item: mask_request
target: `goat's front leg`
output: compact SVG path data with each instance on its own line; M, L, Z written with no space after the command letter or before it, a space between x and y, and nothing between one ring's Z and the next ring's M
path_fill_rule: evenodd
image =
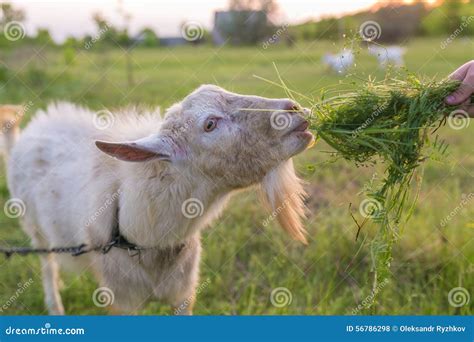
M194 290L191 295L183 299L176 301L177 302L172 305L174 315L192 315L193 313L193 309L195 302L196 298L196 294Z
M60 285L59 270L59 265L58 265L54 255L48 253L48 255L40 257L42 268L42 279L45 297L45 303L48 309L49 315L64 315L64 309L61 298L59 289Z

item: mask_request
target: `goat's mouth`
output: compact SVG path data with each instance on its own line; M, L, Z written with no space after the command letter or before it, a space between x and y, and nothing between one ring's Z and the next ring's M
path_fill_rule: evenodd
M306 132L309 126L309 122L305 120L297 126L291 131L293 132Z
M309 126L309 122L307 120L303 120L302 122L298 124L287 133L289 135L296 135L296 136L305 140L308 140L308 144L314 137L313 134L308 130Z
M314 135L308 130L309 126L309 122L306 120L301 120L301 122L297 123L296 126L291 129L287 134L291 138L296 139L297 149L297 153L298 153L312 145L314 141Z

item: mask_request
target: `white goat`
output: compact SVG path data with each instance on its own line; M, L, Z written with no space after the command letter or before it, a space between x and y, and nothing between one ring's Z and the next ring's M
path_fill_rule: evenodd
M403 56L407 50L403 48L398 46L381 47L372 45L368 49L369 53L376 57L378 61L380 67L385 68L390 65L398 67L402 67L404 64Z
M41 257L43 282L46 304L51 314L64 314L59 291L58 260L91 268L101 284L113 291L115 299L114 307L132 314L151 299L162 299L178 309L177 313L190 314L198 280L198 266L200 258L200 231L219 215L230 196L236 190L259 184L267 200L282 226L297 240L306 243L305 232L300 220L304 216L303 189L295 174L291 157L305 149L314 138L307 130L308 123L300 113L304 110L291 100L239 95L210 84L200 87L181 102L169 108L163 120L156 114L134 115L115 115L113 125L104 131L93 125L94 114L88 110L65 103L49 106L46 112L39 112L20 136L11 153L8 174L11 196L22 200L27 208L21 223L36 247L54 247L87 244L91 246L107 244L118 231L127 241L144 248L138 256L130 256L127 250L113 248L106 254L94 252L75 257L49 254Z
M324 64L328 66L332 71L338 73L343 74L347 73L354 63L355 58L352 50L348 49L344 49L343 51L338 54L333 55L331 54L325 54L322 59Z

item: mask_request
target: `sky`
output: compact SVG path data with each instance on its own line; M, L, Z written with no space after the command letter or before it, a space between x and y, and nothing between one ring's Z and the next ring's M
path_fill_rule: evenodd
M100 12L111 22L117 25L122 25L123 21L119 13L117 0L26 0L9 0L13 5L24 10L26 15L26 30L28 34L35 33L37 28L48 28L55 41L61 41L71 35L80 37L86 34L94 34L96 29L91 19L93 13ZM187 21L196 21L206 28L211 30L213 19L214 11L226 9L229 0L122 0L122 7L133 16L130 23L132 35L138 32L144 27L149 27L155 30L159 36L179 36L181 24ZM328 15L340 15L345 13L367 8L374 4L376 0L277 0L282 14L282 22L287 23L295 23Z

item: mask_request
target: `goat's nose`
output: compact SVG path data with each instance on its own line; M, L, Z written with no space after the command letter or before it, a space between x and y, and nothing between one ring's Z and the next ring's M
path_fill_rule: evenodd
M290 100L285 100L284 104L283 105L283 110L290 112L300 112L301 110L300 106L296 103Z
M285 111L287 111L293 114L299 114L303 116L308 116L311 114L311 110L310 109L301 107L300 105L293 101L289 100L285 101L283 109Z

